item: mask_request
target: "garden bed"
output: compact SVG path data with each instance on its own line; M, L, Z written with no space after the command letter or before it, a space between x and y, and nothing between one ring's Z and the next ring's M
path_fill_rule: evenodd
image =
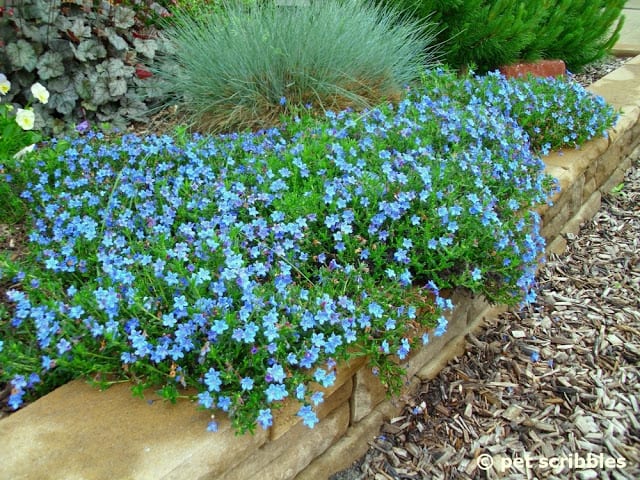
M116 385L102 393L79 381L71 382L0 422L0 436L10 439L11 449L0 450L3 473L11 478L41 478L45 470L51 477L122 478L249 478L259 471L266 478L325 478L364 453L369 439L376 435L382 420L400 412L402 401L387 400L379 382L361 360L338 367L338 379L327 392L317 414L321 421L312 431L302 424L302 419L284 411L276 415L273 427L266 431L260 430L253 435L235 436L229 420L217 417L218 433L210 434L202 427L210 418L211 412L197 411L191 403L178 401L176 405L167 404L152 394L145 395L146 402L132 400L128 384ZM640 94L637 79L640 75L640 62L638 57L590 88L622 111L621 117L607 139L592 141L578 150L555 153L545 158L548 171L560 181L561 188L552 207L542 209L543 229L550 251L561 252L565 246L564 234L577 232L580 225L597 211L602 192L618 184L629 163L629 156L640 141ZM481 299L456 291L457 308L450 314L448 332L405 361L409 379L404 387L407 393L422 380L432 377L448 359L464 351L465 335L479 326L485 317L494 315L502 307L492 308Z

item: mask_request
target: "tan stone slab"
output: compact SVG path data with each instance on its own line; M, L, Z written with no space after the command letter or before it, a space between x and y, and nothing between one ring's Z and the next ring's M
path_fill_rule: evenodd
M620 37L613 50L625 49L640 52L640 8L638 0L628 0L623 11L624 23L620 33Z
M356 373L355 377L353 394L350 400L352 422L358 422L368 415L378 404L385 400L387 393L386 387L382 383L379 377L373 374L371 368L365 367Z
M597 189L582 206L575 216L566 223L562 230L563 234L571 233L577 235L581 229L582 225L595 216L599 209L601 204L601 193Z
M632 158L637 158L640 149L636 148L635 156L628 156L618 167L608 179L604 183L601 187L599 191L605 193L609 193L615 188L623 182L626 171L631 167L632 162Z
M146 397L149 402L132 397L128 384L120 384L102 392L80 381L74 381L58 389L24 409L0 421L0 436L3 440L0 450L0 478L4 480L73 480L113 480L117 479L150 480L185 478L195 479L205 475L217 475L240 462L267 440L267 433L259 430L255 435L235 436L229 420L223 417L217 419L221 428L215 434L206 430L211 413L198 410L195 404L180 400L175 406L152 395ZM170 472L180 472L178 477Z
M295 480L315 480L326 479L335 473L348 467L357 459L366 453L369 447L369 442L374 439L379 432L380 427L389 416L380 411L374 410L372 413L359 422L349 428L346 434L335 443L321 456L316 459L295 477Z
M251 457L237 466L222 477L207 477L213 480L248 480L252 479L269 480L288 480L293 478L313 461L344 436L349 426L349 406L345 403L312 429L301 424L297 425L288 431L275 442L270 442L257 451L252 452ZM271 460L264 465L265 459ZM190 477L180 477L185 479Z
M623 10L624 22L617 44L613 47L613 53L621 56L636 55L640 55L640 0L627 0Z
M588 87L589 90L605 98L607 102L617 108L622 109L629 106L640 106L640 63L633 61L627 63L618 69L612 72Z
M559 236L554 238L551 242L547 244L546 251L547 254L554 254L561 255L565 253L567 246L567 240L563 237Z
M579 148L567 149L562 149L551 153L543 159L546 165L559 167L565 170L569 170L574 178L583 173L591 163L593 163L607 148L609 141L604 138L599 138L591 141Z
M334 410L343 404L347 403L353 391L353 384L352 375L341 381L338 388L325 389L318 385L310 385L311 389L325 392L324 400L320 405L315 408L316 415L321 421ZM274 412L274 423L270 430L270 440L275 440L286 434L288 430L302 423L302 418L296 415L303 405L296 399L287 399L282 408Z
M464 354L466 343L465 337L459 336L452 339L442 347L436 356L431 361L418 371L416 375L420 380L425 381L435 378L438 374L447 364L452 359Z
M352 390L352 378L358 370L362 368L366 362L366 358L361 356L338 364L336 372L336 379L333 386L329 388L323 388L318 383L313 383L309 385L310 390L324 392L326 402L321 405L317 412L318 419L326 415L336 406L336 402L341 402L346 392L348 397ZM296 415L301 405L296 399L289 399L280 410L274 411L274 419L273 426L270 430L270 439L275 440L284 434L289 429L295 425L302 422L302 419ZM347 388L343 388L346 384Z
M610 143L614 143L617 142L619 138L624 136L624 134L635 126L638 122L640 118L640 106L627 106L622 109L615 126L609 130L608 134Z

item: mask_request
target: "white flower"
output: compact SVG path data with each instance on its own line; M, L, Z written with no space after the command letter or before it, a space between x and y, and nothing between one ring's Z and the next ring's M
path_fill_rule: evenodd
M16 115L16 123L24 130L32 130L34 127L35 115L33 111L29 109L24 109L18 108Z
M9 82L7 78L4 74L0 73L0 94L4 95L9 91L11 87L11 83Z
M42 104L46 104L49 99L49 92L44 86L37 82L31 86L31 91L34 97L39 100Z
M16 153L13 157L15 159L19 159L26 155L26 154L31 152L35 149L35 144L31 144L31 145L25 147Z

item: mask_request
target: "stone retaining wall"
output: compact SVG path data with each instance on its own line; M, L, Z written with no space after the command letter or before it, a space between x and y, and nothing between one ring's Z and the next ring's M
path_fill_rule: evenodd
M185 401L172 405L161 401L151 393L143 401L132 398L128 385L119 384L102 393L79 381L71 382L0 422L0 479L94 479L98 480L141 479L241 479L260 477L265 480L290 479L321 480L346 467L365 452L384 420L400 413L404 402L387 398L378 380L361 359L341 366L335 386L328 390L318 414L322 421L311 431L295 415L297 403L279 412L270 431L257 430L254 435L235 436L227 418L216 418L221 428L214 434L205 431L210 414ZM632 62L594 85L592 89L623 110L620 120L607 138L591 142L579 150L554 153L545 159L548 171L560 181L561 188L552 206L541 209L543 228L550 252L561 253L566 247L565 234L577 233L581 224L592 217L599 208L602 194L620 183L640 142L640 56ZM408 374L404 391L411 392L423 381L434 377L448 360L464 351L466 335L480 327L485 319L503 311L504 307L491 307L481 298L457 291L452 299L457 306L450 316L448 331L409 358L405 364Z

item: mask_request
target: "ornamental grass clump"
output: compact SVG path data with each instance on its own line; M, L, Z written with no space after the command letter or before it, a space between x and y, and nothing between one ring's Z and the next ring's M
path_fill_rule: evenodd
M274 2L257 2L251 5L225 4L225 9L192 15L188 11L176 12L162 33L173 49L168 55L162 56L154 66L160 89L169 100L178 104L198 131L223 131L246 128L262 128L275 125L283 115L302 108L311 108L317 111L340 110L350 106L360 108L377 104L382 101L400 99L406 86L417 78L424 67L435 60L434 26L428 23L421 25L405 21L398 12L362 1L327 0L300 7L277 6Z

